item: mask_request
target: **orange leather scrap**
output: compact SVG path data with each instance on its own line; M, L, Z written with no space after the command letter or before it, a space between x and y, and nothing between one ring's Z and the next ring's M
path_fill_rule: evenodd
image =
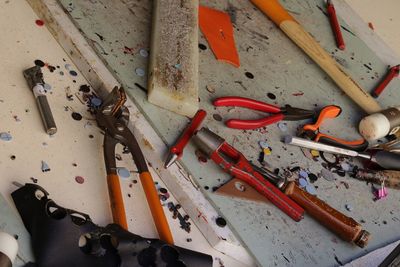
M228 14L214 9L203 6L199 6L199 22L200 28L208 42L217 60L224 61L229 63L236 67L240 66L239 56L236 48L233 33L233 27L230 18Z

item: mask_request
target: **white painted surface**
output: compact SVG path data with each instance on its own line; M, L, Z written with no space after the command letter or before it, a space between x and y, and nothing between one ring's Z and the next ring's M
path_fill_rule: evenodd
M399 14L400 6L400 1L396 0L345 0L362 18L366 23L371 22L375 30L374 31L400 56L400 18Z
M0 78L2 85L0 92L0 132L9 132L14 137L10 142L0 141L0 171L2 175L0 182L0 192L8 201L10 206L14 207L10 194L16 188L10 182L31 183L31 177L38 179L38 184L45 188L59 205L90 214L94 222L104 226L111 222L102 147L103 136L97 127L93 117L75 95L79 90L79 86L87 82L48 30L35 24L37 17L26 1L1 1L0 6L0 30L2 34L0 45L0 59L2 63L0 70ZM35 59L40 59L60 68L51 73L47 68L43 68L44 80L52 86L52 93L48 95L48 100L58 127L58 131L53 138L45 134L34 97L22 74L23 70L32 66ZM122 180L124 196L130 231L148 237L157 237L156 232L139 179L134 172L129 180ZM177 245L211 254L218 260L214 260L215 266L219 266L219 258L227 266L242 266L244 265L212 249L204 237L192 222L192 232L188 233L181 229L178 220L173 220L170 212L164 208ZM136 170L130 155L121 153L122 147L118 147L117 153L121 154L123 160L117 162L119 167L126 167L132 171ZM80 121L76 121L71 118L71 110L81 113L84 118ZM64 65L69 64L78 74L77 78L70 76ZM41 172L41 164L42 159L52 168L49 172ZM74 101L68 101L65 95L67 87L74 96ZM75 183L75 176L85 177L85 182L81 184ZM156 173L152 172L154 178L161 186L165 186ZM59 75L59 71L64 71L64 76ZM137 184L132 183L133 178L137 180ZM10 159L12 155L16 156L15 160ZM192 242L187 242L187 238L191 238ZM168 200L177 202L172 197ZM69 107L66 112L65 106Z

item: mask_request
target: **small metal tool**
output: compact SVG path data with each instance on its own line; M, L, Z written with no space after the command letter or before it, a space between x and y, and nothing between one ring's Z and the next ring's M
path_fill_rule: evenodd
M195 133L194 140L200 150L222 168L226 172L235 177L247 183L255 189L295 221L299 221L303 219L304 209L297 204L283 193L275 186L263 177L260 173L256 171L248 160L244 156L244 155L228 144L227 144L223 138L206 128L203 128ZM278 185L281 181L276 181Z
M316 150L336 154L347 155L347 156L364 158L369 162L373 163L384 169L395 170L400 170L400 154L395 153L386 151L373 151L362 153L355 151L338 147L333 146L311 141L306 139L290 136L285 136L284 143L288 144Z
M192 119L190 123L179 138L177 142L170 148L169 153L165 162L164 166L166 169L170 167L175 161L182 157L184 148L187 144L206 116L207 115L206 111L202 110L198 110L194 117Z
M390 68L389 71L385 77L378 85L374 90L371 95L376 98L383 92L386 87L390 82L393 78L398 77L400 73L400 65L397 65Z
M44 85L43 74L39 66L35 66L25 70L23 74L27 82L35 97L43 123L45 130L47 134L52 135L57 132L57 128L51 111L43 85Z
M344 41L340 27L340 25L338 21L335 9L333 4L331 0L327 0L327 10L331 25L331 27L335 37L337 46L339 49L343 50L345 49L345 45Z

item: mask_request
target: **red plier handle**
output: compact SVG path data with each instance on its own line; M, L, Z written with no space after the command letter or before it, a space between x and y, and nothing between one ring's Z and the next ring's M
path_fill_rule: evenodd
M275 123L284 119L284 115L281 108L274 105L269 104L259 101L242 97L230 96L228 97L222 97L217 99L213 102L214 106L230 106L241 107L259 111L270 113L274 113L276 114L264 118L253 120L246 120L232 119L228 120L225 124L230 128L239 129L254 129L266 126Z
M211 159L228 173L237 178L242 180L251 186L294 220L298 222L304 217L304 209L283 193L276 187L267 180L259 173L255 171L244 155L225 142L223 142L219 148L211 154ZM230 161L226 160L226 156L232 160Z

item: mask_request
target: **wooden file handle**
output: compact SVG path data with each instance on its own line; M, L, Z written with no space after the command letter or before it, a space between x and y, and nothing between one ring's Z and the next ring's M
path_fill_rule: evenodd
M120 226L126 230L128 230L127 220L126 217L123 199L120 185L119 176L116 174L108 174L107 176L107 180L109 196L112 213L113 218L113 222L120 225Z
M288 183L285 189L285 194L291 198L305 210L310 215L326 227L336 234L342 239L349 242L353 242L360 247L366 246L369 240L370 235L366 230L362 230L362 226L353 219L336 210L321 200L298 187L294 181Z
M365 181L375 183L373 184L381 185L383 180L386 187L397 189L400 189L400 171L392 170L373 171L369 170L359 170L354 177L357 179Z
M277 24L282 31L322 68L348 96L366 112L369 114L378 112L382 109L371 95L363 90L335 61L314 39L309 33L305 31L302 27L280 4L277 0L249 0L273 21Z
M160 199L154 184L154 182L150 173L146 171L139 174L142 185L144 191L147 199L148 204L150 208L154 222L160 237L160 239L169 244L173 244L173 239L172 234L170 230L169 225L160 202Z

